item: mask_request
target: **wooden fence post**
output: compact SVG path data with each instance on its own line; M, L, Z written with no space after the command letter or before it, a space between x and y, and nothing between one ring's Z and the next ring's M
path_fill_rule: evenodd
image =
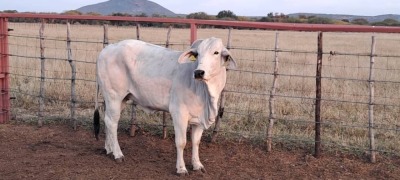
M137 118L136 120L136 105L132 104L131 107L131 119L130 136L133 137L134 137L138 128L138 126L136 122ZM136 39L139 40L140 40L140 24L138 23L136 23Z
M220 106L218 112L218 114L216 118L215 125L212 136L211 141L211 142L215 142L219 132L220 126L220 121L222 120L223 112L224 114L225 99L225 95L224 90L226 89L223 89L222 93L221 91L220 102ZM231 48L231 34L232 28L229 28L228 36L227 49L230 50Z
M369 88L370 92L369 97L369 124L368 128L369 128L370 150L370 161L371 163L375 163L376 161L376 150L375 143L374 120L374 94L374 68L375 44L375 36L372 36L371 52L370 57L370 66L369 81L368 79L369 84Z
M67 58L69 63L71 67L71 100L70 104L71 112L71 117L70 121L72 122L73 128L75 131L77 128L77 124L76 113L76 100L77 102L76 93L76 89L75 85L76 77L76 68L75 63L72 59L71 42L70 28L70 24L71 23L67 22Z
M279 47L278 42L279 36L279 32L276 32L275 44L274 55L274 74L273 81L270 93L269 106L269 112L270 110L269 117L269 125L267 129L267 152L271 152L272 150L272 145L273 129L275 118L275 98L274 96L276 91L278 76L278 61L279 63L278 54L278 49Z
M138 22L136 25L136 39L139 40L140 40L140 25Z
M319 31L318 36L318 47L316 71L316 89L315 110L315 152L314 157L319 158L321 154L321 118L320 114L321 106L321 75L322 69L323 49L323 33Z
M167 137L167 129L166 122L167 116L167 112L163 112L163 139L166 139ZM169 48L170 42L170 36L172 29L172 25L169 25L169 28L167 33L166 48Z
M168 32L167 33L166 48L169 48L170 44L170 38L172 29L172 25L169 25Z
M46 20L42 19L41 24L40 31L39 29L40 45L40 50L41 68L40 89L39 102L39 107L38 118L39 116L38 122L38 126L41 127L43 126L44 101L45 93L44 85L45 81L45 59L44 52L45 54L44 39L44 35L45 21Z
M136 132L138 128L138 125L136 123L136 105L132 104L131 107L131 121L130 136L133 137L134 137Z
M104 24L103 27L104 32L103 41L103 48L107 46L109 44L108 35L108 24Z

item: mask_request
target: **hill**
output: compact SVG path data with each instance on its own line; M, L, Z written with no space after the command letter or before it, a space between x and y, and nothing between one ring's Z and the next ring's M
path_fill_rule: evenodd
M365 16L349 15L331 14L324 14L306 13L295 13L293 14L289 14L289 17L299 17L300 15L311 16L321 17L339 20L348 19L346 20L352 21L352 20L361 18L366 19L369 23L384 21L382 20L389 19L394 19L398 21L400 21L400 15L390 14L374 16Z
M113 13L125 13L133 15L139 15L144 13L148 16L152 16L154 14L170 17L176 17L177 15L173 12L165 8L158 4L151 1L145 0L110 0L108 1L82 7L76 10L83 13L94 12L104 15L109 15Z

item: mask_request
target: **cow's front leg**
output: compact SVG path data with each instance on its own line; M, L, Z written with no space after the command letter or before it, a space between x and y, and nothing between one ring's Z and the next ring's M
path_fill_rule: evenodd
M184 149L186 145L186 134L188 123L188 118L184 116L171 114L173 116L173 120L175 135L175 140L177 152L177 160L176 164L177 172L178 174L182 174L184 175L188 174L188 172L186 168L183 156Z
M202 172L206 172L205 168L204 167L200 161L199 154L199 144L200 144L203 131L203 128L199 125L192 125L191 137L192 143L192 160L193 170L201 170Z

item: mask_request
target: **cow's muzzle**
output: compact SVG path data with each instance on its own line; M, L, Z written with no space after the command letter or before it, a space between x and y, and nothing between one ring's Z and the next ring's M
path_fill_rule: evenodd
M199 79L203 80L204 78L205 71L201 70L195 70L194 73L194 77L195 79Z

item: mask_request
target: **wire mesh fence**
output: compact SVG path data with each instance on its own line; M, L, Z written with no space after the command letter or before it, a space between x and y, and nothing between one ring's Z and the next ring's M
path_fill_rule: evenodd
M229 70L225 92L224 114L218 131L221 136L263 140L270 136L273 144L280 143L308 147L315 142L315 123L317 48L317 32L302 32L280 31L277 39L276 31L232 29L230 50L238 64L238 70ZM399 155L400 125L398 118L400 111L400 96L398 92L400 84L400 54L397 50L400 46L400 37L396 34L346 33L324 33L321 83L321 140L324 150L345 150L361 152L378 152ZM68 61L67 38L67 25L57 24L44 24L44 37L39 37L40 24L10 23L9 27L15 30L9 33L9 46L11 85L12 96L17 98L12 103L12 112L18 119L38 121L40 81L44 79L44 123L54 121L70 121L71 88L72 72ZM76 64L76 119L79 124L91 123L95 91L95 65L97 56L104 44L104 35L103 26L71 25L71 60ZM168 28L158 28L140 27L140 39L151 43L166 46ZM108 42L112 43L125 39L136 39L138 31L135 26L120 27L116 26L108 26ZM183 50L189 47L189 29L172 29L169 48ZM162 127L162 113L148 114L139 111L137 124L141 127ZM198 38L217 37L228 43L228 29L198 29ZM122 114L120 124L121 128L128 128L131 116L131 108L126 108ZM41 77L41 65L40 42L41 38L44 45L45 66L44 70L45 76ZM375 148L371 149L370 129L374 129ZM267 131L272 116L274 120L273 131L267 135ZM376 40L376 51L371 53L373 35ZM370 123L370 109L373 105L374 124ZM372 103L371 101L371 81L374 87ZM271 116L271 96L274 114ZM172 122L167 120L170 132ZM372 56L375 65L371 68ZM375 72L371 80L371 69ZM279 60L278 69L274 68Z

